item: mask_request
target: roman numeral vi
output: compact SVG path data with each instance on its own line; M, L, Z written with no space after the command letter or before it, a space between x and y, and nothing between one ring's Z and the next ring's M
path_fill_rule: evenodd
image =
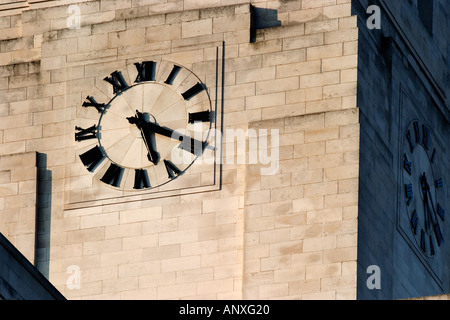
M119 187L120 185L123 169L123 168L116 165L112 163L104 175L100 180L105 183L115 187Z
M134 189L141 189L148 188L150 187L150 183L146 171L142 169L136 169L135 172Z

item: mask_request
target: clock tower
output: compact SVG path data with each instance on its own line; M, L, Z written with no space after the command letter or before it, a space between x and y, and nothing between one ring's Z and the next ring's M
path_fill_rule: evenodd
M449 14L444 1L373 1L379 10L379 30L365 27L367 15L364 1L354 1L353 7L360 17L358 96L361 130L358 248L358 299L399 299L446 295L450 292L450 275L448 269L450 255L448 210L450 190L448 183L450 169L449 154L450 129L448 36ZM379 266L380 273L380 290L367 287L368 270L371 265Z

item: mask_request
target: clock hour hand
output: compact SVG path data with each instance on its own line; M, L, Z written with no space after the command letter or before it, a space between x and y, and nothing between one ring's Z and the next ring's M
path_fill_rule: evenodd
M134 124L140 129L142 137L146 146L148 152L147 157L149 161L156 165L160 162L160 155L157 150L156 145L155 133L151 131L147 130L145 125L147 122L143 119L142 114L137 111L137 115L134 117L126 117L130 124Z
M432 197L430 189L428 189L427 192L427 198L426 209L427 213L429 213L431 218L432 230L433 230L437 240L438 246L440 246L443 240L442 234L440 230L439 223L436 215L436 211L434 206ZM429 201L431 204L431 210L428 203Z

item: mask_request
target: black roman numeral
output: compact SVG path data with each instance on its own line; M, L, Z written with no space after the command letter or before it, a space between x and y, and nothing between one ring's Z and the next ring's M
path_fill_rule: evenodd
M444 185L443 179L441 178L437 180L436 181L436 188L442 188Z
M135 172L134 189L142 189L149 188L150 186L150 184L146 170L140 169L136 169Z
M430 251L430 253L431 255L435 255L434 244L434 242L431 234L429 237Z
M434 230L438 246L440 246L443 241L443 237L438 223L437 222L434 226Z
M86 140L93 139L97 138L97 133L96 135L97 127L98 126L94 125L86 129L76 126L75 128L78 132L75 133L75 140L79 142L82 141Z
M421 232L420 243L420 247L424 253L425 252L426 252L425 234L424 230L422 228Z
M423 126L423 137L422 144L425 148L427 151L429 148L429 132L428 128L424 125Z
M434 163L435 159L436 159L437 153L436 149L434 149L433 152L431 159L431 163Z
M207 145L207 142L203 142L198 140L192 139L187 136L184 136L183 139L180 144L179 147L180 148L193 154L193 155L200 156L202 155L204 150Z
M171 72L165 82L167 84L172 85L176 77L180 71L181 69L181 67L179 66L174 65L174 66Z
M405 192L407 200L407 204L408 206L413 198L413 188L411 184L407 184L406 186L405 184Z
M411 133L408 129L408 131L406 137L407 140L409 144L411 153L413 153L414 149L414 144L412 140Z
M414 128L416 143L420 143L420 126L418 121L415 121L413 124Z
M96 146L79 156L83 164L87 167L88 171L93 172L96 167L104 158L104 156L102 152L99 147L100 146Z
M87 98L86 98L88 101L83 102L83 107L95 107L99 113L103 112L103 111L105 108L105 104L103 103L97 103L95 99L91 96L87 96Z
M114 94L119 93L128 88L129 87L122 75L120 71L113 71L115 72L111 73L110 77L105 77L104 80L111 84L113 86L113 90Z
M189 113L189 115L188 120L191 124L195 122L211 122L211 112L209 111L201 111L203 112Z
M405 153L404 158L404 168L406 172L410 175L412 174L412 162L409 161Z
M439 203L437 206L437 212L442 221L445 221L445 210Z
M419 220L418 215L416 210L415 210L412 215L411 220L411 225L413 229L415 235L417 232L417 228Z
M104 175L100 180L105 183L115 187L119 187L120 185L121 180L123 171L123 168L112 163Z
M136 68L138 72L138 74L135 81L137 83L145 81L155 81L156 62L152 61L144 61L146 62L139 63L135 63Z
M204 90L205 90L204 84L198 83L183 93L182 94L182 95L185 100L189 100Z
M169 178L171 179L175 178L175 177L183 174L181 170L175 166L172 162L168 160L164 160L164 162Z

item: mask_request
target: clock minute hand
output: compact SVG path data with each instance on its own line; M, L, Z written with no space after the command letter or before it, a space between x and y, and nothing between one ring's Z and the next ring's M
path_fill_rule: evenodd
M429 216L428 207L427 200L428 202L427 196L428 195L424 194L423 204L424 208L424 218L425 228L428 232L429 228Z
M132 124L134 124L140 129L142 137L146 146L148 152L147 156L148 160L156 165L160 162L160 155L156 148L156 143L155 136L154 132L145 129L145 122L140 115L143 115L137 111L137 115L134 117L127 117L127 120Z
M432 215L433 224L436 224L437 220L436 215L436 210L434 206L433 200L430 189L427 190L429 201L431 203L432 213L433 213Z
M159 163L160 159L160 155L158 151L157 152L155 135L153 132L149 132L141 128L141 134L143 138L145 144L147 148L148 152L147 156L149 160L150 161L156 165Z
M421 184L423 196L424 213L425 223L425 229L428 231L430 228L430 221L429 221L431 217L429 211L429 207L428 203L429 199L428 200L429 185L426 178L426 174L424 172L421 178Z

